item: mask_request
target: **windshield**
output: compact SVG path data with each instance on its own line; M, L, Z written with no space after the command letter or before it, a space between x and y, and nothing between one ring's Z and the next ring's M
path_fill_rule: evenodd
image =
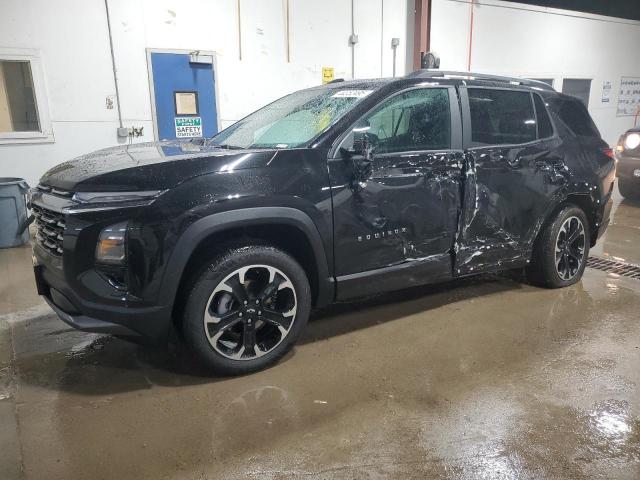
M370 94L374 90L322 88L296 92L280 99L266 106L234 124L213 137L212 142L217 145L228 148L295 148L306 144L334 123L360 100Z

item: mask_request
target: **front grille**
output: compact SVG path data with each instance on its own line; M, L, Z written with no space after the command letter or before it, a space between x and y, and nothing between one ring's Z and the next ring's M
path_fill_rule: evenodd
M63 214L47 209L37 205L32 205L32 212L35 218L36 232L36 242L49 252L55 255L61 255L63 252L62 245L65 226L65 219Z

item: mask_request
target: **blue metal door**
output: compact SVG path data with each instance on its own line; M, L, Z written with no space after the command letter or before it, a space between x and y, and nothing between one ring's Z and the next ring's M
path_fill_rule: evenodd
M150 56L155 100L156 122L159 141L179 138L210 137L218 132L217 111L213 63L195 63L190 61L191 56L187 54L167 53L159 53L153 52ZM200 58L213 58L203 56Z

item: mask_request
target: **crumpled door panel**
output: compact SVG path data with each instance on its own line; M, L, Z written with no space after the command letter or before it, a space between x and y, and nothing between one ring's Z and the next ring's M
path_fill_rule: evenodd
M461 206L460 189L461 172L463 155L461 151L412 152L376 155L370 176L366 181L355 181L348 161L330 161L334 208L336 275L344 275L396 265L403 262L420 260L433 255L449 256L456 238L458 215ZM337 184L336 179L346 179L345 183Z
M463 184L463 206L460 217L458 238L455 248L455 261L454 274L462 275L484 271L522 266L529 260L536 235L550 208L557 203L557 199L566 194L566 188L570 182L570 173L564 162L558 138L520 146L490 147L471 149L465 156L465 166Z

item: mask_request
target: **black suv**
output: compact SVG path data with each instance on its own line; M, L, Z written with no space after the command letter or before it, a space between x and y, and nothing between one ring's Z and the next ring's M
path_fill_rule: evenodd
M31 204L37 223L34 260L38 291L65 322L81 330L162 339L175 326L188 344L215 371L231 374L253 371L276 361L295 343L306 323L311 309L339 300L493 271L525 267L531 282L548 287L570 286L582 277L589 251L608 224L615 173L613 157L582 104L536 81L473 74L422 70L403 78L335 82L288 95L244 118L212 138L179 142L163 142L115 147L90 154L50 169L32 193Z
M616 148L618 161L617 166L618 185L621 195L626 198L632 200L640 200L640 128L632 128L622 135Z

